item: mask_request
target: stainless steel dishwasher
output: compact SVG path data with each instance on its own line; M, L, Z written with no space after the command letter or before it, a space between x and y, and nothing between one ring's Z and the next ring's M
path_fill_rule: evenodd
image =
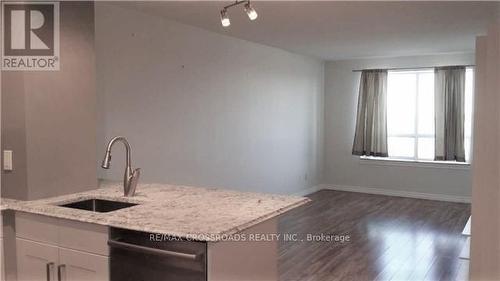
M196 281L207 280L206 273L206 255L207 247L205 242L165 239L169 237L150 233L127 230L115 228L111 228L108 243L110 250L110 277L111 281Z

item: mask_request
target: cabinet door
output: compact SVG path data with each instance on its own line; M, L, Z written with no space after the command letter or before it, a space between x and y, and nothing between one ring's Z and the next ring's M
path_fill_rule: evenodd
M56 274L55 269L58 262L58 253L59 251L57 247L41 243L25 240L21 238L16 238L17 256L17 263L18 281L28 281L39 280L56 281Z
M88 280L97 281L109 281L109 258L107 257L88 253L64 248L59 248L59 261L58 272L61 281L84 281Z

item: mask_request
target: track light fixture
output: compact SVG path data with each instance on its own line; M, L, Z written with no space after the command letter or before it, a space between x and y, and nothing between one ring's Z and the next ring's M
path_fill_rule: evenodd
M245 5L245 11L247 14L249 18L249 19L253 21L253 20L257 19L258 15L254 8L250 6L250 2L248 1Z
M230 26L230 20L228 16L228 9L230 8L244 3L244 9L248 16L250 20L254 20L257 19L258 15L254 8L251 5L249 0L244 0L242 1L235 1L235 3L226 6L221 10L220 15L221 19L221 23L223 27L227 27Z
M223 27L227 27L230 26L230 20L227 14L227 9L223 8L225 9L221 10L220 15L221 13L221 23Z

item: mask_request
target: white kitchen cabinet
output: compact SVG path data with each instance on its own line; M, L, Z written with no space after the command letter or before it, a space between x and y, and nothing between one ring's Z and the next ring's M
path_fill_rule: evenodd
M46 280L51 281L109 281L109 262L107 242L107 228L95 225L24 213L16 213L16 241L17 263L18 281Z
M47 280L52 281L56 280L56 267L58 263L59 251L58 247L32 241L16 238L17 256L17 268L18 272L17 276L19 281Z
M61 248L59 250L59 264L58 269L61 275L61 281L88 281L109 280L109 273L108 258L101 256L83 252L62 248Z
M278 242L275 238L270 241L255 241L235 242L231 241L209 242L207 246L207 281L232 281L236 280L249 281L257 280L262 281L274 281L278 280L278 268L277 264L278 258ZM273 218L256 225L240 233L248 238L253 235L272 234L277 234L277 219Z
M51 281L67 281L108 280L109 273L108 270L108 258L106 257L83 252L59 247L43 243L26 240L21 238L16 238L17 253L18 281L48 280Z

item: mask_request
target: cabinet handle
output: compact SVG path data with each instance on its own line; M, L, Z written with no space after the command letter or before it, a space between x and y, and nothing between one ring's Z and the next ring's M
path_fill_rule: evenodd
M52 280L51 276L53 275L51 274L53 271L54 263L52 262L50 262L46 264L46 279L47 281L51 281Z
M186 259L191 260L198 260L201 255L199 254L193 254L178 252L171 251L147 247L118 241L112 240L108 240L108 245L112 247L141 253L148 254L153 254L170 257Z
M65 277L66 270L65 272L66 265L64 264L58 266L58 281L61 281L66 280L66 275ZM63 278L64 276L64 280Z

